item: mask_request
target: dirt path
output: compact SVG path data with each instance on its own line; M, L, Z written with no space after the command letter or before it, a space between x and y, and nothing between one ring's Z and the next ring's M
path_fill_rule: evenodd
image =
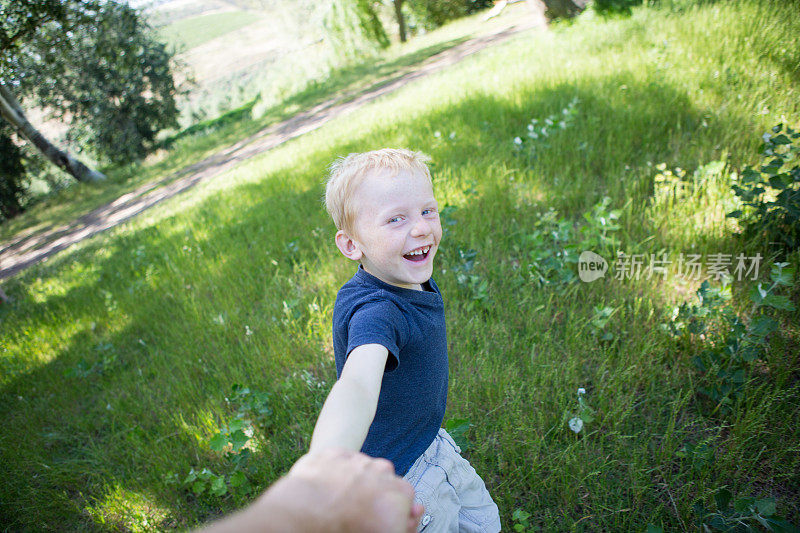
M84 215L67 225L31 233L23 232L7 243L3 243L0 252L0 280L9 277L80 241L132 218L145 210L190 188L203 181L214 178L250 158L294 138L316 129L332 119L348 113L413 81L443 69L487 47L500 43L525 30L547 26L543 16L529 14L513 24L488 34L473 38L429 58L412 70L379 82L349 101L340 103L344 97L327 101L282 122L273 125L199 162L184 168L161 180L146 184Z

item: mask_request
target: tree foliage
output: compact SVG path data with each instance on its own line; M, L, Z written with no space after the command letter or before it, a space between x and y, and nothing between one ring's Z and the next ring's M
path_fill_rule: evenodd
M39 24L33 29L11 17L3 26L3 42L12 43L0 52L0 79L15 90L19 99L49 110L52 116L71 124L69 139L84 147L97 157L117 163L143 157L159 130L177 125L176 89L170 69L170 55L163 44L156 40L149 26L139 13L126 4L109 1L67 2L63 4L49 0L0 0L2 7L15 6L9 11L20 11L20 4L27 4L38 16ZM21 36L12 41L13 35Z
M349 60L355 59L366 50L377 48L386 48L389 44L389 39L377 14L370 0L333 0L324 16L324 28L331 45L340 57Z
M142 15L128 5L111 0L0 0L0 98L5 121L19 137L31 143L52 162L78 179L94 180L103 175L87 168L67 153L55 147L28 123L25 110L34 107L45 110L51 119L60 120L70 126L67 139L98 160L121 164L143 157L152 146L159 130L177 126L176 88L171 71L171 53L160 43ZM20 152L11 148L13 137L6 136L10 143L0 144L0 157L20 162ZM3 174L4 190L17 191L9 182L11 174Z
M451 20L468 15L482 9L493 6L493 0L409 0L409 6L418 18L422 19L429 30L438 27Z

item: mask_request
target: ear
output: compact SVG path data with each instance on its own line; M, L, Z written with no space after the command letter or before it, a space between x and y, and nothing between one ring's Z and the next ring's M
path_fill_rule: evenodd
M354 261L358 261L362 258L363 254L357 242L343 230L338 230L335 236L335 242L338 248L344 256Z

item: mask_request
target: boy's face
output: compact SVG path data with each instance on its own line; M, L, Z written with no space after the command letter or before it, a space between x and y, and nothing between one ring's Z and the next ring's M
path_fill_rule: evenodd
M434 197L430 180L422 173L405 170L392 177L383 172L366 176L356 189L352 200L356 208L356 213L353 236L341 230L336 234L336 243L345 256L360 261L366 271L387 283L406 288L421 290L421 284L430 279L433 269L433 260L442 236L437 203Z

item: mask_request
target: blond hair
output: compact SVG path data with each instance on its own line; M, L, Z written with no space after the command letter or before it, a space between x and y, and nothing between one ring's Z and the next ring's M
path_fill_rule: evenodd
M338 158L329 168L330 172L326 187L325 202L327 211L331 216L337 228L349 233L353 232L356 213L356 207L351 200L355 190L369 172L388 170L392 178L403 170L419 172L431 179L430 172L426 164L431 159L422 152L416 152L405 149L391 149L387 148L363 153L352 153L346 156Z

